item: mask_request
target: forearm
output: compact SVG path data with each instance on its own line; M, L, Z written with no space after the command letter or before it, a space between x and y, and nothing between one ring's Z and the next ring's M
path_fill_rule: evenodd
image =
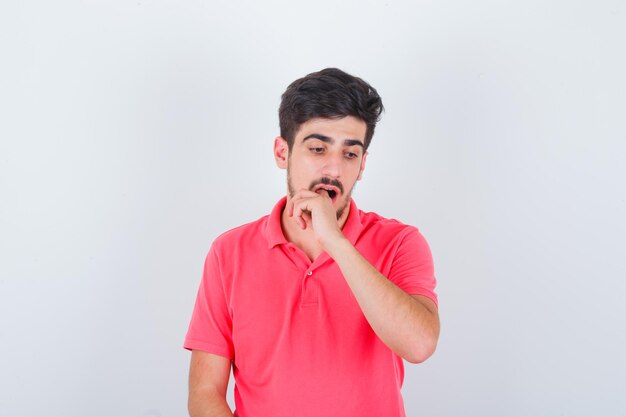
M188 409L190 417L233 417L233 413L230 408L224 396L217 393L210 394L210 393L195 392L190 394L189 398Z
M374 331L383 342L398 355L411 362L415 363L423 361L433 353L436 345L439 333L439 322L436 312L432 312L385 277L368 262L347 239L342 237L325 243L325 248L327 252L339 266L363 313Z

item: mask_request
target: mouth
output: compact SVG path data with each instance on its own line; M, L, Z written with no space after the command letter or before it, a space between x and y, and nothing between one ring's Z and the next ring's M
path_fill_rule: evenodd
M328 195L334 203L338 194L338 190L335 187L327 185L320 185L317 189L313 190L317 193L319 193L322 191L326 191Z

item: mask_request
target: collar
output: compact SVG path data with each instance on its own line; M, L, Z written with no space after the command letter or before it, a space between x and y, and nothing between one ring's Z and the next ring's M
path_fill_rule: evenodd
M281 223L281 215L286 205L287 197L283 196L276 204L267 218L265 224L265 235L270 249L280 244L285 244L289 243L286 239L283 233ZM344 235L354 246L363 229L361 221L360 211L357 207L352 197L350 200L350 209L349 214L342 231Z

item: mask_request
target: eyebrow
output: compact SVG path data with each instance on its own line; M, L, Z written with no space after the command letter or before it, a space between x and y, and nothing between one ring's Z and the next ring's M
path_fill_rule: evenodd
M330 137L320 134L314 133L307 136L303 139L303 143L304 142L309 139L317 139L325 143L334 144L335 140ZM345 147L346 146L359 146L364 149L364 145L362 141L358 139L344 139L343 143Z

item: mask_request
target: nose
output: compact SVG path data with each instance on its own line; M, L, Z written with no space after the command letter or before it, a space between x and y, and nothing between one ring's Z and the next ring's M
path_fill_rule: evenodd
M329 156L325 159L324 164L322 168L322 175L333 179L337 179L340 177L341 169L341 158L333 155L334 156Z

